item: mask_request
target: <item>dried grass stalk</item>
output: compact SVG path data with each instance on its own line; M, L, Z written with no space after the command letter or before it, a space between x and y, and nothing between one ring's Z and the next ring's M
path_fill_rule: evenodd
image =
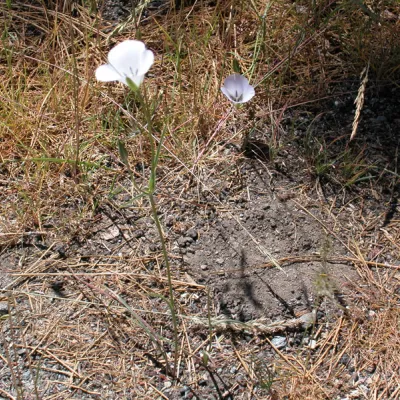
M194 323L193 329L199 329L202 327L211 327L218 332L221 332L229 330L237 332L259 333L266 334L274 334L291 329L301 328L303 329L308 328L314 324L316 319L316 312L315 311L305 314L300 317L283 321L278 321L273 323L267 324L265 320L261 319L245 322L228 319L221 317L217 318L213 318L210 320L203 318L192 317L191 319Z
M361 111L363 107L364 103L366 86L368 81L369 62L368 64L363 70L360 75L360 79L362 79L361 84L359 88L357 98L356 98L354 103L356 104L356 111L352 127L352 133L350 138L350 142L355 137L360 120L361 115Z

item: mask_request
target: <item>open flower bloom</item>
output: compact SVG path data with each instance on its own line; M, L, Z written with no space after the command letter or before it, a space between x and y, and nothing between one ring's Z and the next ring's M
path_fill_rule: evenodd
M95 75L97 80L105 82L114 81L118 81L128 85L127 78L129 78L137 87L141 84L146 74L154 62L154 53L146 48L143 42L135 40L127 40L120 43L110 50L108 57L108 63L97 68Z
M238 74L234 74L229 76L225 79L224 84L221 88L221 90L226 97L232 102L236 104L244 103L249 101L255 94L254 87L250 85L247 78L242 75Z

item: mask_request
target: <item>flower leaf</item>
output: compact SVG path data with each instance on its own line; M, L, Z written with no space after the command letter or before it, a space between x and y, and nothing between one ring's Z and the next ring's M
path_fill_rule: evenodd
M238 74L241 74L241 69L239 64L236 58L234 59L233 60L233 71Z
M138 86L128 77L126 77L126 81L129 88L134 92L140 91L139 90L139 86Z
M122 141L118 140L118 147L119 153L121 160L127 168L129 168L128 153L124 144Z

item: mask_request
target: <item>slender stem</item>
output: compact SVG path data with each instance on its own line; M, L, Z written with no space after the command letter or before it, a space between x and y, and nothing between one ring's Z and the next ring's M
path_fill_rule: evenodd
M142 97L139 92L141 102L144 109L147 125L147 133L149 138L151 150L151 172L149 182L149 192L153 194L155 190L156 178L156 169L157 165L156 148L156 144L153 135L153 130L151 114L146 87L143 91L144 95Z
M171 271L168 253L162 227L158 217L157 208L154 195L156 186L156 174L160 147L159 149L153 136L153 128L151 110L146 88L144 86L143 90L143 94L138 90L134 90L143 108L144 114L147 124L147 128L146 133L150 142L151 154L151 170L147 191L142 192L147 195L151 204L152 214L157 228L161 243L163 256L167 272L167 276L169 292L169 300L168 304L171 312L173 327L174 343L175 347L174 356L174 368L173 372L176 377L178 362L178 349L179 345L178 338L178 327L173 290Z
M163 255L167 272L167 276L169 292L169 307L170 307L173 325L173 330L175 347L174 356L174 375L177 371L178 355L178 328L177 319L173 291L171 271L167 249L163 231L158 215L154 195L150 192L148 195L150 202L154 219L159 235L161 242Z

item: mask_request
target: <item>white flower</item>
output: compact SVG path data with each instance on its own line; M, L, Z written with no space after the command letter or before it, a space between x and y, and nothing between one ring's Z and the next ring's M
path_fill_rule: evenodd
M242 75L238 74L234 74L229 76L225 79L224 84L221 88L221 90L226 97L231 101L236 104L248 102L255 94L254 87L250 85L247 78Z
M128 85L127 78L129 78L137 87L141 84L146 74L154 62L154 53L146 48L143 42L135 40L127 40L120 43L110 50L108 57L108 63L97 68L95 75L97 80L105 82L114 81L118 81Z

